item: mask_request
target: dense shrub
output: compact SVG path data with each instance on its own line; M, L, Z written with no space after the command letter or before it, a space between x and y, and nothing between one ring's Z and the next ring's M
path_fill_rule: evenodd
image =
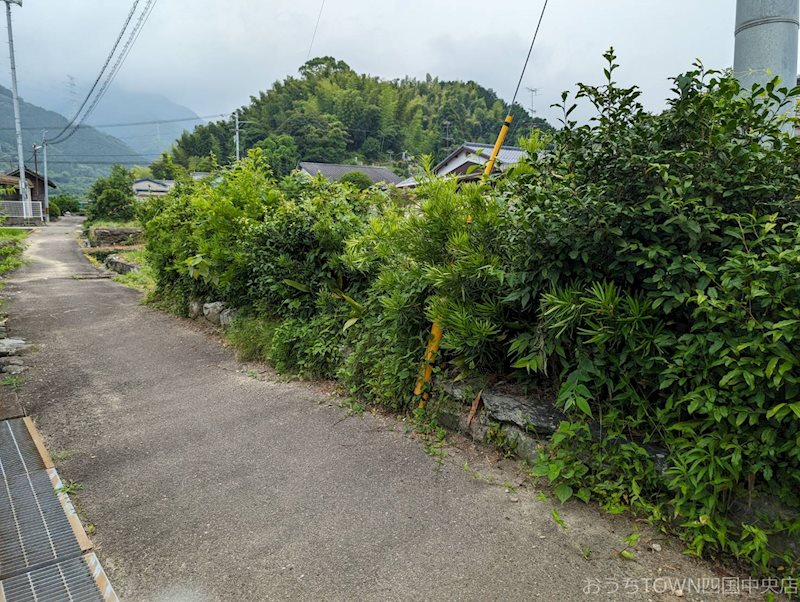
M762 496L800 508L800 348L800 294L796 196L800 186L800 147L779 111L794 98L770 85L744 92L731 76L697 69L674 79L673 97L662 114L647 114L638 103L638 89L616 86L614 56L609 52L605 86L580 86L577 97L594 105L598 117L582 126L569 119L574 106L564 94L564 127L549 140L535 136L526 142L529 158L491 186L423 177L415 201L294 175L275 181L259 149L214 182L182 185L167 198L150 200L142 212L160 296L185 302L192 298L223 300L252 312L233 332L251 357L268 358L283 370L339 379L356 397L407 409L431 320L445 328L438 366L446 378L514 379L528 387L558 392L556 402L568 416L534 469L552 480L561 499L598 500L611 511L633 507L681 534L694 554L728 552L764 567L771 561L770 535L800 529L798 517L731 519L735 501ZM653 445L667 449L666 467L656 467L647 450ZM262 323L251 337L245 330Z
M360 190L365 190L373 185L372 180L365 173L357 171L351 171L346 173L339 178L339 182L349 184Z
M56 220L62 215L62 211L58 203L55 199L50 199L48 203L48 213L51 219Z
M120 165L113 165L109 176L98 179L91 187L89 193L90 201L87 207L87 217L89 221L103 220L126 221L132 219L135 214L135 199L133 191L133 177L127 169Z
M611 508L632 504L676 524L695 553L724 550L764 565L769 559L767 533L786 530L786 523L771 519L743 525L729 518L735 500L774 495L795 508L800 507L800 404L796 403L800 368L796 359L799 316L797 209L800 147L777 113L786 101L773 85L745 93L733 78L699 69L675 79L674 97L661 115L646 114L636 100L639 91L615 86L613 56L609 55L608 83L601 87L582 86L578 96L592 102L600 114L592 124L579 126L569 120L570 106L565 104L565 129L556 136L555 150L510 180L501 198L509 207L509 281L514 289L506 300L538 311L538 318L514 337L510 347L515 366L553 378L560 387L558 402L574 418L557 433L551 459L539 468L569 495L600 499ZM665 478L659 475L643 446L658 443L670 452ZM603 427L599 439L588 429L591 420Z
M69 212L73 214L79 213L81 209L80 202L76 197L66 194L60 194L50 198L50 204L56 202L62 214Z

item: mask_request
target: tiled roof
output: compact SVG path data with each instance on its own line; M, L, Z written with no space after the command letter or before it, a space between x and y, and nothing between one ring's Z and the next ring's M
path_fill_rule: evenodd
M386 167L334 164L311 162L300 162L299 167L306 172L314 176L320 174L330 181L337 181L345 174L356 171L367 175L373 183L383 182L389 184L398 184L403 179Z
M457 156L464 151L468 151L468 154L476 154L480 157L488 160L494 145L481 143L465 142L434 168L434 173L437 173ZM503 146L499 152L496 160L496 164L499 168L504 165L512 165L518 162L527 154L525 150L521 148L512 146Z

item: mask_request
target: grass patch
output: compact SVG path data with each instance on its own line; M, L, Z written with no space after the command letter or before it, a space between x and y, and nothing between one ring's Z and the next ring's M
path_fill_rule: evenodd
M236 348L239 358L244 361L260 360L265 361L269 360L273 337L277 324L266 319L248 316L243 316L235 319L226 333L226 338Z
M22 240L29 234L29 230L18 228L4 227L0 227L0 240Z
M27 230L16 228L0 228L0 275L3 275L11 271L20 267L24 263L21 257L24 247L23 241L30 232Z
M21 387L23 383L22 377L18 376L6 376L0 380L0 386L8 387L17 392Z
M155 280L151 268L145 264L138 270L123 274L118 275L112 278L116 282L120 283L131 288L147 293L152 293L155 289Z
M146 254L145 250L140 248L122 252L115 254L123 261L139 266L138 270L115 276L113 280L131 288L147 293L152 293L155 289L155 275L146 258Z
M117 256L125 262L135 264L142 267L146 266L147 264L146 254L144 249L134 249L136 250L124 251L117 253Z
M114 220L96 220L98 221L86 222L84 224L84 229L87 230L93 228L141 228L141 223L137 220L118 221Z

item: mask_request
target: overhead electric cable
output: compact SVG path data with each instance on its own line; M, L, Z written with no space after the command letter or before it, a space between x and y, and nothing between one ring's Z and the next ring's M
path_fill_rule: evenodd
M326 0L322 0L317 20L313 32L306 59L307 62L310 57L316 37L318 29L324 9Z
M531 57L532 53L545 13L549 0L545 0L532 40L518 82L512 99L511 106L513 107L515 101L522 83L527 67Z
M55 139L64 134L77 119L89 101L103 76L115 53L137 9L140 0L134 0L133 4L109 54L104 63L95 81L78 109L68 123L54 138Z
M74 135L82 124L94 110L99 102L106 93L139 36L144 26L152 13L157 0L148 0L131 32L125 44L108 74L99 91L88 108L81 117L77 125L67 134L51 142L51 144L59 144L64 142Z
M102 128L123 127L149 125L167 124L172 123L207 120L216 118L227 117L228 113L217 114L187 118L180 118L160 120L131 122L112 123L106 124L87 124L79 126L85 128ZM43 129L58 128L63 127L60 125L25 127L21 129L28 131L39 131ZM15 128L3 127L0 131L12 130Z

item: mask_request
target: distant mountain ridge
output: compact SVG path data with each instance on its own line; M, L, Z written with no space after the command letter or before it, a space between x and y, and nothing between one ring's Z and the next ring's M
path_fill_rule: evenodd
M91 127L81 127L70 139L61 144L48 146L49 176L59 187L58 192L82 194L96 178L107 173L112 162L147 164L148 161L123 141ZM23 131L23 145L27 166L34 168L32 157L34 144L42 144L42 129L47 129L51 139L69 122L64 116L21 99L20 108ZM13 105L11 91L0 85L0 170L7 171L17 168L17 152ZM39 154L39 170L42 171L42 158Z
M148 163L157 158L162 152L167 151L186 129L191 131L196 125L204 122L190 109L174 102L160 94L136 92L112 85L94 111L87 120L88 124L123 141L137 153L145 157ZM33 86L25 90L28 100L64 115L72 115L76 109L75 103L64 90L56 87L42 88ZM171 121L166 123L117 127L104 127L109 124L152 122Z

